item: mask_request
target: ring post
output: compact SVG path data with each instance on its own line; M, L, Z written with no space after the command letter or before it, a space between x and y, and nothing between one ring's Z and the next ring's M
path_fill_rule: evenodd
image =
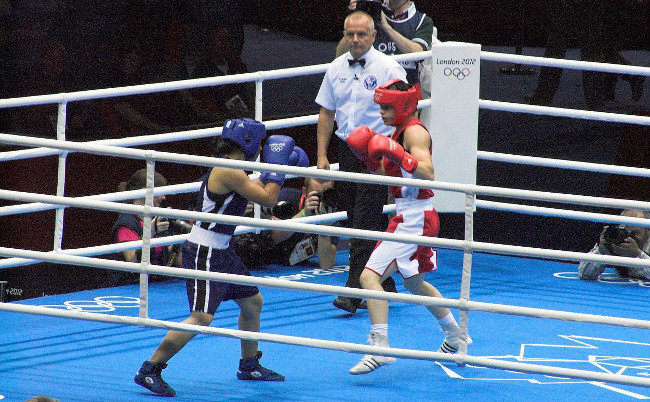
M475 185L476 181L478 122L481 46L476 44L453 42L446 42L432 45L431 103L431 118L428 127L433 140L432 153L436 181ZM438 212L464 212L465 206L464 193L437 190L434 199L434 206Z
M140 302L139 317L144 318L148 318L148 275L147 271L150 264L150 255L152 232L152 219L150 209L154 204L155 166L155 161L151 158L147 158L146 163L147 172L146 185L146 193L143 217L143 232L142 241L143 239L141 258L140 285L139 291L140 295Z
M473 251L472 247L473 237L473 214L475 209L476 199L475 194L468 192L465 196L465 243L463 249L463 260L460 297L461 301L466 302L470 300L470 291L471 275ZM468 308L461 308L459 311L459 321L461 332L461 340L458 351L460 355L467 355L468 327Z

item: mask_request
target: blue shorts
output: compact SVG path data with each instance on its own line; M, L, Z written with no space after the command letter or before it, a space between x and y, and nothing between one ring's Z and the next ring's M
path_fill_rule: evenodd
M260 292L256 286L251 286L196 279L186 279L186 288L190 311L204 312L214 315L220 303L227 300L235 300L254 296ZM248 269L236 254L232 241L227 249L216 249L186 241L182 247L183 268L202 271L234 274L251 276Z

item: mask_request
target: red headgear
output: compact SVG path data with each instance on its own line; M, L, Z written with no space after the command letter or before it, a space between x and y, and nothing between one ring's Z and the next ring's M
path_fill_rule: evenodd
M418 96L416 88L412 87L405 91L393 89L388 89L389 86L397 82L404 82L399 79L393 79L378 87L375 91L374 98L374 102L381 105L383 104L387 104L393 107L395 111L395 116L394 125L396 126L402 123L412 114L417 110Z

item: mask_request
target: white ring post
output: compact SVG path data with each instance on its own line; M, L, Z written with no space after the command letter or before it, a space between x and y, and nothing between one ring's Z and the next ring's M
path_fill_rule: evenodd
M254 115L256 121L263 122L263 79L261 78L255 81L255 96Z
M480 45L452 42L432 45L431 102L430 110L431 120L427 124L433 140L432 150L435 180L449 182L476 185L478 121L480 72ZM464 212L464 194L437 190L434 200L434 206L438 212Z
M473 215L475 208L476 198L474 193L467 193L465 197L465 244L463 250L463 261L461 283L460 300L462 304L470 299L470 289L471 275L473 251L472 246L473 240ZM461 308L459 311L459 323L461 331L460 338L460 342L458 352L461 355L467 355L468 325L468 308Z
M146 181L146 190L145 203L143 217L143 234L142 238L143 242L141 252L140 293L140 303L139 316L142 318L148 318L148 270L150 263L150 257L152 222L150 208L153 207L155 176L155 161L152 159L146 159L147 174Z
M260 78L255 83L256 94L255 101L255 119L259 122L263 122L263 78ZM261 218L261 207L258 203L254 203L253 216L258 219ZM255 228L254 233L258 234L262 232L260 228ZM261 155L259 155L256 161L261 162ZM255 171L254 174L258 174L262 172ZM261 77L263 76L260 74Z
M55 220L55 226L53 244L53 250L58 251L62 249L62 243L65 206L61 206L56 209ZM64 151L60 151L58 159L57 187L56 194L58 196L65 196L66 169L66 163L68 152ZM67 102L63 100L58 106L56 134L58 140L65 140L66 134L65 132L67 123Z

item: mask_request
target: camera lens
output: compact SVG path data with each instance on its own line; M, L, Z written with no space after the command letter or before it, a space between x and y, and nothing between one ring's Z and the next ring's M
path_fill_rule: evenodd
M192 225L182 220L174 219L169 219L170 232L180 234L189 234L192 228Z
M337 207L340 199L340 194L336 189L332 188L327 188L322 191L320 195L321 201L326 207Z
M603 235L606 242L612 244L617 244L622 243L625 239L631 235L631 231L624 225L609 225Z
M381 21L382 4L380 1L370 0L359 0L356 6L356 10L365 12L371 15L375 23L375 24L379 24Z
M288 219L292 218L295 213L293 204L286 201L280 201L273 207L271 211L273 216L279 219Z

